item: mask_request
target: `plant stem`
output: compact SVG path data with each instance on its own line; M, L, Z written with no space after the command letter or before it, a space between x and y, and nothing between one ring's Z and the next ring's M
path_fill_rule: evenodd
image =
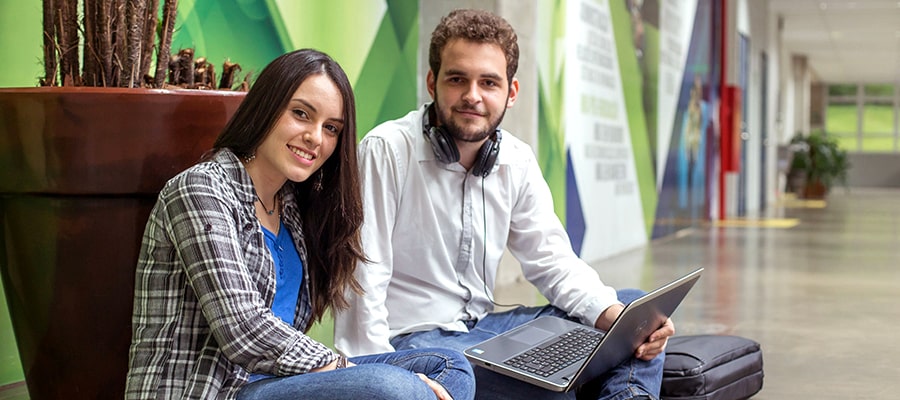
M124 72L124 64L128 57L128 41L127 12L126 0L112 0L110 6L111 28L112 30L110 40L112 57L110 61L110 67L107 71L107 86L113 87L120 86L127 87L128 83L122 79Z
M145 10L145 20L143 38L140 67L139 68L139 78L143 78L149 75L153 53L155 46L157 34L156 35L158 21L159 7L159 0L149 0Z
M56 22L56 28L57 40L60 50L61 84L64 86L76 86L80 85L78 51L79 37L78 39L77 4L76 0L60 0Z
M145 31L144 25L146 21L145 17L147 4L145 0L126 0L125 12L126 26L126 37L120 78L121 86L131 88L140 86L140 66L142 61L141 57L143 53L142 47L144 43L143 35Z
M163 87L168 67L171 48L172 36L174 29L175 20L177 9L177 0L164 0L163 11L163 18L162 22L163 28L160 34L160 47L157 53L157 67L154 82L154 87Z
M54 0L44 0L43 5L43 42L44 64L44 77L41 82L41 86L56 86L57 82L58 67L57 54L58 49L56 45L56 24L55 26L57 5Z

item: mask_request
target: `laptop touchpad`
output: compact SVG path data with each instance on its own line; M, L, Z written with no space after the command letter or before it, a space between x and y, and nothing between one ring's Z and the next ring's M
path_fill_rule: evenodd
M548 338L554 336L553 332L538 328L529 326L514 333L509 335L508 338L519 342L530 344L534 344L539 343Z

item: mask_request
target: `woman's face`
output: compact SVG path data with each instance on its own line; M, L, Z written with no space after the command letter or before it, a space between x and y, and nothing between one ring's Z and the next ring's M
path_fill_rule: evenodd
M343 98L336 84L324 74L316 74L308 77L298 88L291 98L287 106L271 131L257 149L254 166L265 179L278 186L289 180L295 182L305 181L324 164L334 151L344 127Z

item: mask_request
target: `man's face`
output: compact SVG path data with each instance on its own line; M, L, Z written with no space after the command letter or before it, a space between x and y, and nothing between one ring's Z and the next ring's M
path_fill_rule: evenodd
M436 77L429 71L427 81L428 88L437 110L438 120L446 131L458 141L469 142L481 142L491 135L501 122L507 108L512 107L518 91L518 81L514 78L511 85L507 82L506 73L507 64L503 50L496 44L479 43L460 39L449 41L441 53L441 68Z

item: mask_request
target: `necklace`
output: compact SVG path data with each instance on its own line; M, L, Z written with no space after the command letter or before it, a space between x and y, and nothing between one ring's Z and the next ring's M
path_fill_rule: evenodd
M273 215L275 212L277 208L278 203L278 199L277 194L274 199L275 201L271 210L269 210L261 199L255 191L254 192L254 193L257 199L260 203L261 205L264 209L266 214L269 215Z

